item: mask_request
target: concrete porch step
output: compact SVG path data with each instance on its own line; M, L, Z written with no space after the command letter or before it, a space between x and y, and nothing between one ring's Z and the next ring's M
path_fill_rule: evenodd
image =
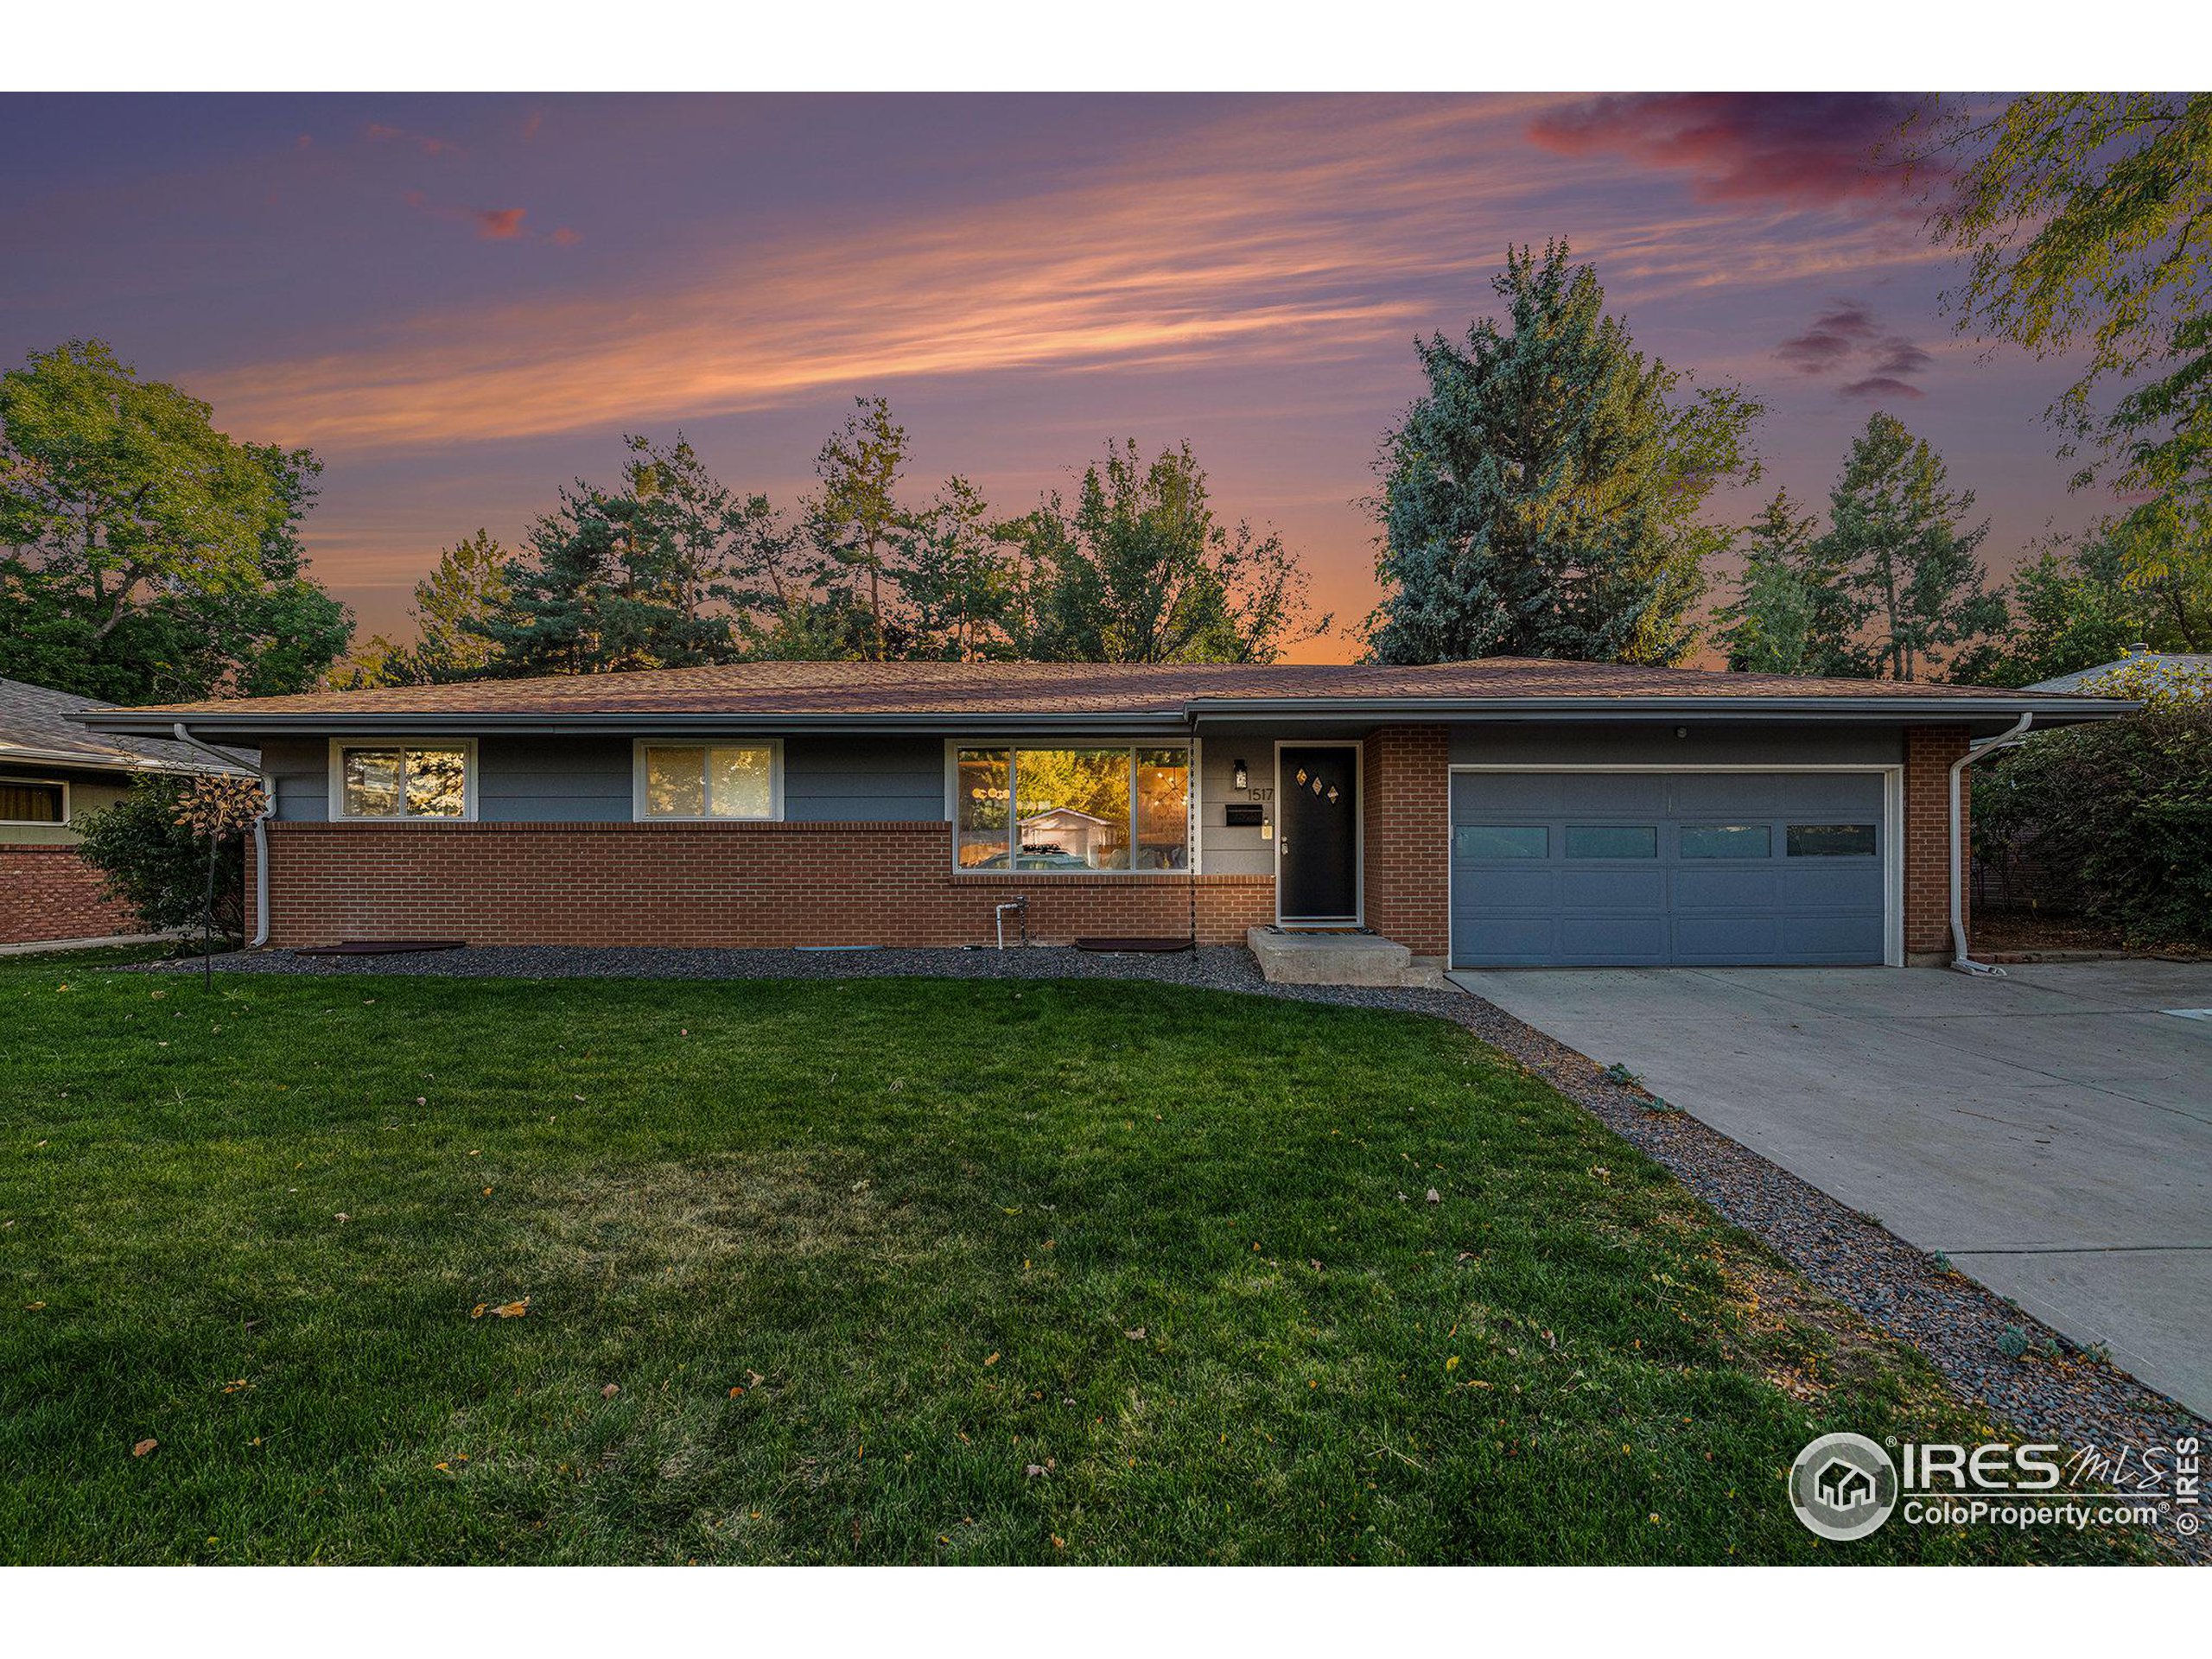
M1247 943L1267 980L1277 983L1366 986L1429 988L1443 986L1443 963L1437 957L1415 957L1408 948L1374 934L1350 932L1285 933L1264 926L1248 929Z

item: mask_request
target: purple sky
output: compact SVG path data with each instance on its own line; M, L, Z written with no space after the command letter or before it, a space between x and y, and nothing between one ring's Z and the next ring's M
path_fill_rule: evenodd
M313 445L327 461L322 502L308 525L316 571L372 629L392 630L439 547L485 524L511 545L570 476L612 477L622 431L689 435L727 484L791 499L810 483L812 454L855 393L885 392L915 439L914 494L961 471L1008 511L1024 508L1116 435L1193 443L1227 514L1274 525L1308 561L1320 601L1355 625L1375 602L1366 493L1376 438L1416 388L1412 337L1465 330L1508 243L1568 237L1644 347L1710 381L1738 380L1772 405L1758 438L1773 482L1821 503L1853 431L1879 406L1932 440L1994 523L1986 553L2001 568L2034 536L2087 520L2038 419L2068 370L1955 339L1936 303L1952 267L1929 250L1898 180L1865 163L1899 103L1841 94L1491 97L8 97L0 112L0 360L74 336L104 336L142 371L207 397L233 435ZM1296 654L1342 658L1357 648L1344 632Z

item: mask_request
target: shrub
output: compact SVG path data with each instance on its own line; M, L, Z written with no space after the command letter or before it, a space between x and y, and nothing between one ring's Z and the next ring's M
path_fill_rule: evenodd
M1977 850L1993 862L2009 856L2064 876L2085 916L2118 926L2133 943L2212 942L2212 699L2185 692L2160 694L2147 688L2144 711L2119 720L2050 732L1986 764L1974 781L1973 818Z
M108 894L130 905L150 931L198 928L200 925L206 895L209 854L208 839L188 821L195 786L192 780L160 777L139 777L124 799L90 817L83 827L82 857L105 874ZM243 935L245 865L242 835L233 832L224 836L216 860L213 915L217 930L233 941Z

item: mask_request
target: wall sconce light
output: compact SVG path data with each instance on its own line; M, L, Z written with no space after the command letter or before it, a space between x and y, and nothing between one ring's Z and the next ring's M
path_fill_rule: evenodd
M1238 758L1233 763L1233 786L1240 790L1249 787L1249 774L1246 760Z

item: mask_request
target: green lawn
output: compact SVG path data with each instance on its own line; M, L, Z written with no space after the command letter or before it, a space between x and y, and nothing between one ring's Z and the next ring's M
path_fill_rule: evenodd
M396 978L160 978L51 958L0 969L0 1557L32 1561L1626 1561L2113 1558L2122 1541L1916 1532L1896 1522L1861 1545L1817 1545L1788 1510L1782 1471L1815 1431L1977 1439L1915 1358L1845 1319L1800 1318L1803 1286L1596 1122L1458 1029L1421 1019L1128 984L474 982Z

